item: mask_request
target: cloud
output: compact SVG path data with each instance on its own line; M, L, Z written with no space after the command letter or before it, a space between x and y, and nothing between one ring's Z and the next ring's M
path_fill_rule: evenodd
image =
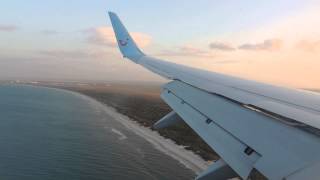
M7 32L13 32L18 30L20 28L18 26L12 25L0 25L0 31Z
M309 52L315 52L320 51L320 40L316 41L304 40L302 40L298 42L296 46L298 49L303 50Z
M87 40L87 42L91 43L91 44L107 46L114 47L116 46L116 40L112 27L100 27L96 28L91 28L83 31L84 33L88 35ZM132 37L139 47L144 47L148 46L151 42L152 39L151 36L143 33L137 32L133 32L131 33L130 33Z
M208 51L202 50L198 48L188 45L184 46L183 46L179 48L182 53L191 54L200 55L204 55L208 54Z
M113 53L112 51L104 50L98 50L95 48L84 47L83 49L59 49L28 51L7 55L0 53L0 80L9 80L13 79L26 80L63 81L61 82L72 81L80 81L84 82L99 81L103 82L114 81L157 81L162 79L139 66L131 63L123 63L122 57L117 53Z
M188 45L184 45L186 46L180 46L182 47L175 48L168 50L164 50L160 53L157 55L162 56L180 56L197 57L214 57L214 55L208 51Z
M37 54L47 57L57 59L69 59L73 60L82 59L89 59L102 57L106 54L108 53L100 51L84 50L79 49L71 50L67 50L57 49L55 50L41 50L37 51Z
M282 40L278 39L267 39L269 40L265 40L261 43L253 44L248 43L240 45L238 48L238 49L247 50L277 50L281 49L283 42L282 44Z
M212 49L214 49L224 51L234 51L235 49L235 48L228 44L219 42L213 42L209 44L209 48Z
M45 30L41 31L42 34L49 35L55 35L60 34L60 32L53 30Z
M282 40L276 39L268 39L261 43L255 44L243 44L236 48L229 44L220 42L213 42L209 44L209 48L212 50L213 49L221 51L229 52L239 50L237 49L250 50L279 50L282 46ZM167 50L161 50L163 51L157 55L162 56L178 56L199 57L207 57L211 58L217 56L217 53L212 53L214 52L205 49L201 49L193 46L187 45L186 45L178 47ZM225 63L229 63L229 60L228 62Z

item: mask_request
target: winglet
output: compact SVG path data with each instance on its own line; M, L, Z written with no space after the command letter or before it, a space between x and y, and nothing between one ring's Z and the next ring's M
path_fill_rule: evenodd
M109 16L113 27L119 48L123 56L128 58L134 61L135 62L137 62L140 57L144 56L144 54L138 47L126 29L116 14L112 12L109 12Z

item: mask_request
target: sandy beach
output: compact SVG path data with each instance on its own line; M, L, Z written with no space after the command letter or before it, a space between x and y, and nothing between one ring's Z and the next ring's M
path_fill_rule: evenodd
M187 150L182 146L177 145L171 139L166 139L158 134L156 131L152 131L150 128L144 127L132 120L126 116L119 113L113 108L104 104L103 104L92 98L77 92L70 91L66 90L69 92L86 100L93 106L97 107L121 123L124 127L145 139L157 149L162 152L178 161L186 167L198 174L199 173L204 170L208 167L210 163L204 160L199 156L195 154L191 151Z

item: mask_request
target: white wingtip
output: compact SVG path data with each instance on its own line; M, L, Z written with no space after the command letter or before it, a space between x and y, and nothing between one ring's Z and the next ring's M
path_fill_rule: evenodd
M126 29L122 23L117 15L113 12L111 12L109 11L108 13L114 30L118 45L119 48L123 56L128 58L136 62L140 57L144 56L144 54L138 47Z

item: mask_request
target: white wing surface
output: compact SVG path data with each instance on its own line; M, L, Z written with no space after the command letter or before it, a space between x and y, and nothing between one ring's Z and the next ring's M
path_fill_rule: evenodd
M147 56L140 50L115 13L109 12L110 17L120 50L123 56L172 81L163 86L161 97L175 111L162 118L155 126L164 127L177 121L174 117L178 115L194 130L220 155L221 159L196 178L198 179L224 179L237 176L246 179L254 168L270 179L315 179L320 178L320 105L320 97L317 93L274 86L221 74L181 65Z

